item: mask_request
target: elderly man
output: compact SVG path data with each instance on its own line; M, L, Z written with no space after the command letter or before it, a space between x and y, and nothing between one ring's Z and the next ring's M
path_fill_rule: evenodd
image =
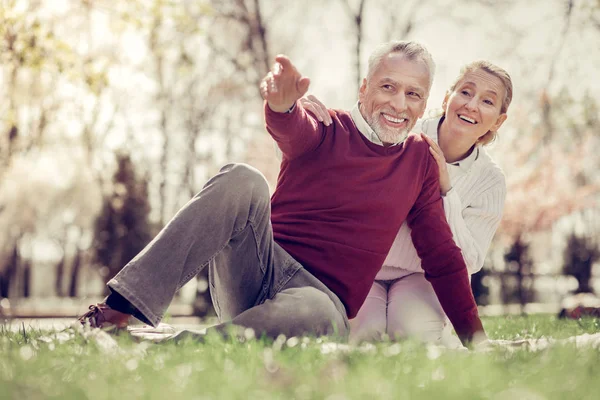
M296 102L307 92L309 80L298 72L286 56L278 56L274 67L261 83L267 129L284 155L276 189L270 201L266 179L256 170L244 164L228 164L175 216L151 243L108 283L111 293L104 304L93 305L81 321L99 327L110 325L125 327L130 314L153 325L159 323L176 290L208 265L212 301L222 324L213 328L220 331L231 325L253 328L258 335L276 336L281 333L288 336L334 334L345 336L348 331L348 319L356 315L402 223L407 220L426 275L463 343L470 342L478 332L484 337L461 252L454 243L445 216L439 191L438 170L426 143L420 136L408 134L418 118L423 115L434 72L434 63L426 49L414 42L392 42L380 46L369 59L369 71L360 89L358 105L350 112L332 111L333 124L325 127Z

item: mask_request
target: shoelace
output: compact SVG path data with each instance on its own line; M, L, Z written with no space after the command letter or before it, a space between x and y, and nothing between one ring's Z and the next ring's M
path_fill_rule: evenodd
M104 314L102 309L96 305L90 305L89 307L89 311L87 312L79 318L79 322L85 323L88 318L90 319L90 324L92 327L97 326L97 323L98 319L95 313L100 313L98 314L103 315Z

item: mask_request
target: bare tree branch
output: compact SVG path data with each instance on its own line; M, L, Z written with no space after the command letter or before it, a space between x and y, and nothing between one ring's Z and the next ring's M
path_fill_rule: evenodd
M555 49L555 51L550 60L550 66L546 83L546 88L543 94L541 104L540 104L542 111L542 119L545 129L544 143L548 143L552 139L554 128L551 116L551 103L549 100L549 88L553 80L557 62L566 42L568 33L571 23L573 8L573 0L565 0L565 5L566 7L564 17L564 24L560 34L559 42Z
M355 46L354 50L355 56L355 71L357 86L357 91L361 84L361 50L363 38L363 34L362 30L364 11L366 0L360 0L357 12L354 12L351 7L348 0L340 0L342 4L352 19L353 24L356 36Z
M263 22L260 6L260 0L254 0L255 12L255 17L254 24L251 25L254 29L251 30L252 36L257 37L260 44L262 56L262 60L259 60L259 63L263 64L263 68L261 72L259 68L259 76L265 75L269 69L270 54L269 54L267 38L266 28Z

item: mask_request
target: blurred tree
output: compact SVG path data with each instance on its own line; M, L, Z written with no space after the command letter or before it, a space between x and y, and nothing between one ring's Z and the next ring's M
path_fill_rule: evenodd
M598 196L600 192L600 178L596 172L600 165L597 153L600 149L600 139L597 134L600 127L598 115L598 100L588 92L575 96L565 87L554 97L544 91L539 104L530 105L533 109L524 114L518 113L513 122L521 134L515 135L513 143L503 143L508 189L508 194L503 218L500 230L503 235L513 238L525 233L541 232L549 229L560 219L586 209L598 209ZM546 137L546 128L551 125L555 131L554 140L547 142ZM536 106L546 111L546 104L552 104L551 112L535 110ZM531 118L532 114L543 115L543 118Z
M503 275L504 279L502 283L504 294L504 303L511 303L515 300L522 306L534 300L533 283L534 283L533 264L530 254L529 245L521 236L517 236L508 250L505 254L504 258L507 265L507 275ZM508 274L508 282L505 280ZM514 285L510 284L514 281Z
M17 242L12 247L12 249L9 253L9 257L5 257L1 260L3 264L2 268L0 270L0 298L6 298L10 297L11 293L11 284L14 284L14 279L18 271L18 265L20 261Z
M113 200L112 176L115 149L127 149L140 172L149 179L147 189L155 220L163 223L225 162L233 160L264 164L266 176L276 177L277 169L272 140L264 133L258 84L277 52L297 52L299 61L330 74L334 65L317 63L324 51L316 46L319 39L343 58L350 57L351 79L341 85L359 84L367 46L392 38L407 38L446 24L460 26L468 40L460 40L462 46L470 46L474 35L485 39L487 48L506 47L505 59L510 68L523 68L515 80L518 97L508 122L513 123L514 141L505 135L500 151L510 184L505 226L511 239L521 233L547 229L559 218L584 208L597 207L598 167L598 113L597 90L577 91L572 82L592 82L593 70L580 68L595 64L598 1L532 0L527 7L560 8L552 17L519 24L521 2L514 0L409 0L401 3L378 0L345 0L323 3L316 7L276 0L209 0L203 1L131 0L117 4L110 0L74 0L69 2L0 0L0 93L6 101L0 103L0 272L5 278L15 250L27 262L28 249L40 241L61 250L56 258L55 293L72 294L82 268L88 266L92 227L103 193ZM540 28L552 26L551 47L538 57L531 54L531 29L542 35ZM24 292L27 285L14 284L27 276L27 272L13 274L12 294ZM544 140L550 125L554 140ZM596 36L583 36L590 27ZM532 82L538 75L543 82Z
M100 267L108 268L105 278L110 279L138 253L139 253L152 238L153 234L148 217L150 209L148 198L147 183L146 179L140 179L136 174L133 162L128 154L117 154L117 169L113 178L113 190L110 196L106 196L100 213L96 222L94 239L95 263Z
M61 79L58 74L71 72L74 65L72 61L73 49L57 37L52 25L38 15L35 4L28 5L14 0L4 0L0 9L0 76L4 83L0 88L0 92L5 101L0 104L0 176L5 172L14 156L33 150L43 145L51 114L56 110L57 104L56 97L50 95Z
M51 272L43 268L34 273L33 259L46 259L45 263L53 261L47 259L47 247L62 249L62 255L56 259L57 264L54 285L57 295L65 294L64 280L69 278L69 272L75 255L74 250L86 251L90 246L89 234L99 208L100 192L82 153L61 151L57 152L51 150L38 151L33 154L15 156L0 183L0 203L5 205L4 212L0 213L0 262L0 274L4 274L4 282L11 278L11 296L22 296L26 288L30 287L28 280L31 275L46 276L47 281L52 281ZM15 248L20 259L18 263L13 262ZM27 272L27 265L31 265L32 273ZM39 244L43 250L35 251Z
M490 274L489 273L488 269L484 267L478 272L472 275L471 276L471 288L473 292L474 297L478 305L485 305L489 304L489 288L484 284L486 276Z
M356 11L353 10L349 0L341 0L343 5L351 19L351 24L353 25L355 38L355 45L354 49L355 55L355 62L356 88L357 90L361 86L363 77L361 69L362 57L361 51L363 38L363 20L366 0L359 0L359 2Z
M80 128L79 143L86 152L86 160L92 170L80 165L86 173L92 171L97 185L101 182L104 166L101 158L96 156L102 145L102 128L110 129L110 124L97 123L100 115L110 119L110 113L101 99L107 87L106 63L98 57L95 61L86 50L95 51L94 45L81 46L77 38L89 39L93 25L89 19L80 26L76 26L85 17L89 17L89 3L80 9L78 4L69 4L71 13L67 19L46 10L47 1L28 2L5 0L0 8L0 79L7 85L0 85L0 94L8 100L0 104L0 132L8 132L0 137L0 176L9 188L16 180L21 183L11 189L15 192L0 197L0 221L7 226L20 226L24 236L20 240L12 234L13 228L1 234L4 244L11 243L29 248L43 237L47 240L59 235L55 243L62 245L63 257L57 264L55 282L56 294L62 294L65 271L71 266L73 274L78 271L78 261L86 257L78 252L85 251L87 244L81 241L86 237L86 217L79 212L92 210L84 204L72 204L73 199L79 199L78 190L85 186L88 196L95 194L89 187L90 175L85 183L74 180L74 186L65 190L53 177L46 176L46 182L37 180L44 172L34 167L35 160L43 159L46 151L55 152L55 160L66 160L62 157L66 152L68 161L62 168L68 170L72 160L80 160L72 134ZM29 291L31 259L35 254L31 253L13 267L20 270L14 276L21 295ZM72 224L81 222L80 236L72 237L65 234ZM74 27L88 34L65 37L64 26ZM36 201L39 197L22 198L31 191L39 195L45 191L45 201ZM19 198L20 210L7 215L14 207L8 202ZM23 180L17 170L19 166L33 173ZM65 115L76 115L81 118L75 121ZM74 284L77 275L72 274L70 286ZM56 208L49 213L48 204L53 204ZM68 172L63 178L65 182L71 178ZM76 249L75 253L68 252L69 248ZM25 160L33 163L25 166ZM88 204L96 204L91 198Z
M460 13L452 11L456 9L460 9L459 4L466 5L480 2L480 0L461 0L458 5L456 1L446 0L419 0L407 1L399 3L380 0L340 0L342 7L350 19L351 31L350 35L353 40L352 48L354 63L354 74L356 82L355 94L357 92L366 73L365 62L367 57L363 53L366 39L370 39L369 34L373 33L373 21L376 21L377 29L380 33L380 42L386 42L392 40L409 40L416 29L424 29L440 20L452 20L464 27L472 24L471 20L463 17ZM491 4L483 3L484 6L490 8Z
M600 250L596 241L589 237L572 232L568 237L566 246L564 252L564 263L563 270L564 274L573 276L577 279L578 287L575 293L592 293L593 289L591 285L592 271L592 267L594 263L600 260Z

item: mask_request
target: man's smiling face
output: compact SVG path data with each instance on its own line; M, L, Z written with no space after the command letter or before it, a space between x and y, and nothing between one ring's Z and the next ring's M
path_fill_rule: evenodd
M428 68L422 60L409 60L401 53L390 53L384 57L370 76L364 80L359 92L360 110L362 115L383 143L388 145L401 142L406 137L417 121L424 113L429 92L430 76Z

